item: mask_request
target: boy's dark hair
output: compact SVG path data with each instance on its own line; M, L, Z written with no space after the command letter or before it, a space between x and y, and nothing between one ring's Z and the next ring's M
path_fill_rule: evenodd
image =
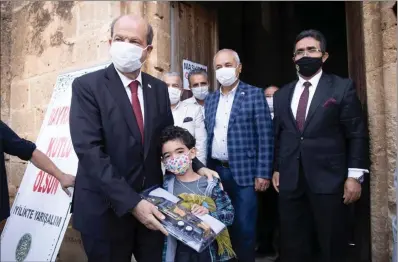
M160 139L161 145L162 146L166 143L170 141L176 140L180 140L188 149L192 149L195 145L196 144L196 140L191 134L189 131L183 128L176 126L170 126L168 127L167 127L162 131Z
M297 35L294 45L294 49L293 49L295 52L295 45L301 40L308 37L314 38L316 40L320 42L320 48L322 52L326 52L326 48L327 42L326 44L326 39L322 33L320 31L312 29L308 29L310 30L306 30L302 31L299 35Z

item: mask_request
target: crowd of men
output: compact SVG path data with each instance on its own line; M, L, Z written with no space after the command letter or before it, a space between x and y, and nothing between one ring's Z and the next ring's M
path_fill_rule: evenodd
M256 252L276 252L282 262L344 262L347 245L346 226L347 206L360 198L364 173L368 172L368 135L362 110L352 81L322 71L322 66L328 58L325 38L320 31L307 30L300 33L292 44L293 58L292 65L297 71L297 78L279 89L273 85L262 89L239 80L243 68L238 53L227 48L215 53L212 66L218 83L211 87L206 71L193 69L188 76L189 88L194 96L182 100L184 91L180 75L174 72L164 74L162 81L141 71L142 64L147 60L153 48L153 29L143 18L126 14L114 20L111 26L110 49L112 64L107 68L77 78L73 81L70 120L71 137L79 162L73 201L74 227L81 232L84 248L89 260L97 262L130 261L132 253L137 261L162 261L165 230L160 222L164 217L155 206L142 198L139 193L145 189L162 184L164 175L159 147L161 131L169 126L176 125L189 131L196 140L197 157L192 160L192 170L211 179L218 176L234 207L234 219L229 231L237 261L255 262ZM277 242L273 236L277 229L279 237Z

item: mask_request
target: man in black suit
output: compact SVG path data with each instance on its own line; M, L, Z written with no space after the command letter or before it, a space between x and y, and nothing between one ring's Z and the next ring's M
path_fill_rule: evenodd
M368 133L360 102L352 80L322 73L322 64L327 60L326 41L323 35L315 30L308 30L300 33L296 38L293 58L299 79L280 89L274 96L274 116L276 147L275 170L273 181L275 187L279 192L279 203L281 230L281 262L341 262L345 260L345 250L347 246L346 227L347 204L353 203L360 198L363 176L368 167Z
M89 261L98 262L124 262L131 261L132 253L138 261L156 262L161 260L164 237L159 231L168 234L158 220L164 218L155 206L140 197L139 192L155 185L161 185L163 177L161 169L159 138L163 127L173 125L173 121L167 87L165 83L141 71L142 64L148 57L152 49L153 31L151 26L140 17L126 15L115 19L111 26L110 54L113 62L108 68L91 73L75 79L72 85L72 97L70 117L70 128L72 140L79 161L73 205L73 219L74 227L81 232L83 244ZM199 173L210 176L216 173L202 167L204 166L195 158L194 165L196 170L200 169Z

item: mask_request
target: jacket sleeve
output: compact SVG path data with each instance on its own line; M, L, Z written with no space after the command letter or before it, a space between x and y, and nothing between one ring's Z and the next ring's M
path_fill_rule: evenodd
M279 172L279 137L281 129L280 126L280 113L278 107L278 90L274 95L273 100L274 98L274 116L273 120L274 140L274 164L273 168L274 172Z
M348 166L349 168L368 169L369 164L368 161L368 132L361 104L357 96L353 81L349 80L345 93L341 103L340 118L340 123L343 128L347 142L347 148Z
M202 111L200 107L198 106L196 111L195 114L195 131L196 147L198 151L197 156L198 159L205 165L206 165L207 145L207 133L205 127L204 119Z
M0 121L0 127L1 133L3 137L3 142L4 152L10 155L16 156L25 161L30 160L35 149L36 149L36 145L33 143L27 140L21 138L10 128L2 121Z
M271 179L272 177L273 164L274 146L273 129L272 120L269 108L262 90L258 88L255 92L254 97L254 104L255 124L258 140L259 140L258 151L257 167L255 177L262 178Z
M228 226L232 225L234 218L234 209L230 199L227 193L223 190L221 188L218 181L214 188L213 189L212 194L212 198L215 202L216 206L216 211L208 213L212 216L217 219L223 223L227 226Z
M72 96L70 112L70 130L72 142L79 161L79 168L84 170L77 175L82 175L89 176L93 183L99 185L99 188L105 197L109 200L112 207L118 216L122 216L132 210L141 200L141 196L129 186L124 177L112 164L109 156L104 151L104 138L102 134L103 130L100 112L98 105L92 92L90 92L88 84L82 84L78 78L72 82Z

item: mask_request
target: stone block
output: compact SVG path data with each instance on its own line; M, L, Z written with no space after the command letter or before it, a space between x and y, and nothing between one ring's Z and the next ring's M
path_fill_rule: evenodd
M381 11L381 26L382 30L388 29L392 27L396 26L397 22L397 18L394 13L392 7L388 5L389 6L383 6L385 3L389 4L391 3L385 2L381 2L382 6Z
M62 262L77 261L82 262L87 261L87 258L85 254L80 234L79 232L72 228L71 223L70 225L67 229L62 243L60 249L58 258L59 258L58 262Z
M78 34L79 35L89 34L98 29L104 24L111 22L112 18L111 14L110 5L108 1L99 2L93 1L94 2L88 1L83 1L78 3L79 15Z
M101 61L107 61L111 59L109 54L109 50L110 46L108 41L102 41L97 44L97 59Z
M27 162L11 162L10 165L10 172L8 175L10 180L9 180L11 185L13 185L18 189L22 180L27 166Z
M152 1L148 2L145 2L146 12L146 18L151 25L158 30L162 30L166 32L170 32L170 3L168 2L163 2ZM156 35L156 30L155 33Z
M385 96L385 100L386 114L390 115L391 116L396 116L397 110L397 64L396 62L384 67L383 70L383 83Z
M61 1L59 2L55 2L56 4L56 12L57 16L61 19L60 24L62 28L63 36L66 38L72 38L76 36L77 32L78 16L77 14L78 8L74 2L65 1Z
M11 113L11 127L18 135L22 136L22 135L30 133L35 128L34 117L34 111L30 109L28 110L12 110Z
M29 80L30 84L30 104L31 108L43 107L47 106L50 101L52 94L56 81L58 73L59 72L52 72L54 73L49 73L45 74L32 78Z
M366 71L370 71L382 66L383 62L382 50L383 50L382 38L379 32L378 33L374 33L366 32L365 30L364 41L364 53L368 55L365 56L365 65Z
M384 103L380 103L380 101L384 101L383 75L383 69L380 67L370 72L366 73L366 81L367 89L366 87L367 103L368 111L370 120L372 116L384 114Z
M9 184L8 183L9 196L11 197L15 197L17 192L17 187L15 185Z
M382 31L383 48L386 49L397 49L397 45L396 41L397 35L397 28L398 27L394 26Z
M12 109L21 110L25 110L29 108L29 81L25 80L20 80L22 81L14 81L11 83L10 106Z
M97 46L99 42L97 37L93 36L91 37L83 37L78 39L75 45L73 52L73 58L76 62L76 64L84 66L83 65L85 64L92 63L97 60L98 53L97 50Z

